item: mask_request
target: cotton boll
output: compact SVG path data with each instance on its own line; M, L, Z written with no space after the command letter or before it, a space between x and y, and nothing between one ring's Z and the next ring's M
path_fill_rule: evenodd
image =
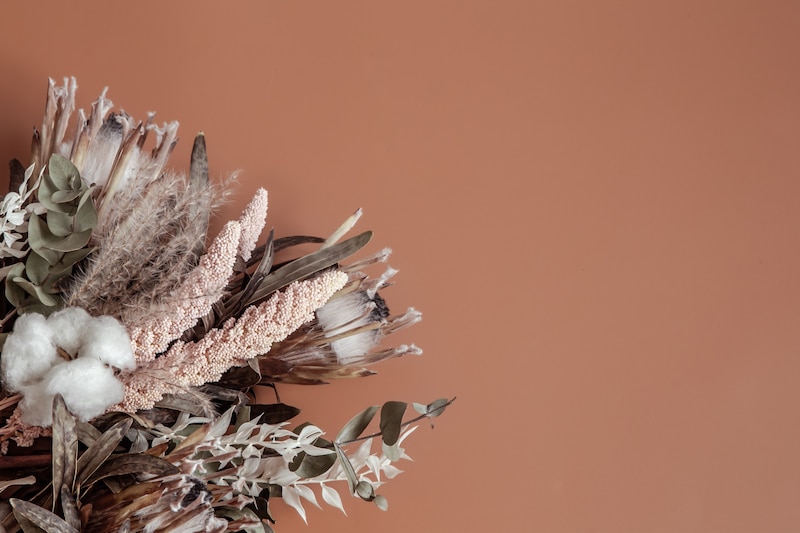
M24 396L19 405L22 422L32 426L49 427L52 423L52 408L54 395L47 392L45 382L37 382L36 384L23 386L20 390Z
M4 384L8 390L17 391L26 384L32 383L41 379L51 366L60 360L51 339L51 331L44 316L36 313L29 313L21 316L16 320L13 332L6 340L2 350L2 371Z
M48 317L47 322L52 332L54 342L56 346L60 347L73 356L77 354L82 343L82 334L85 327L92 321L92 317L82 308L72 307L59 311Z
M82 357L73 361L59 365L53 368L45 380L47 394L54 395L59 392L64 399L66 405L70 412L83 421L88 421L97 416L104 413L108 407L122 401L124 397L124 389L122 383L115 378L113 370L97 359L93 358Z
M112 317L108 316L102 316L92 319L83 330L83 344L80 354L81 358L87 357L96 359L118 369L131 370L136 366L130 339L126 330L122 324Z

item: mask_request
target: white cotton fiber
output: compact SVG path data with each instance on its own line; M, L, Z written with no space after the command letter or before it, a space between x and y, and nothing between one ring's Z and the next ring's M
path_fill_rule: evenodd
M71 355L76 355L83 341L82 339L84 327L92 321L92 317L83 309L75 307L70 307L57 312L48 317L47 322L52 332L53 338L53 342Z
M2 367L3 381L7 390L18 391L25 385L40 380L50 367L57 362L58 358L55 347L51 341L51 331L43 315L31 313L20 316L16 321L13 332L7 339L2 351Z
M54 395L47 393L45 382L38 382L31 385L23 386L20 390L24 397L20 403L21 420L25 423L34 426L49 427L52 423L52 407Z
M103 316L92 319L83 330L83 340L81 350L81 358L87 357L96 359L118 369L129 370L135 368L135 361L129 336L123 325L110 316Z
M84 310L77 308L67 308L46 318L42 314L31 313L20 316L16 321L13 333L7 337L0 362L4 384L9 391L20 391L24 395L20 405L22 420L31 425L48 427L52 422L52 402L55 394L62 394L69 411L85 422L105 412L110 407L124 399L124 386L115 376L115 369L131 370L136 367L130 339L123 325L112 317L92 317Z
M70 362L54 367L46 378L46 390L49 395L61 394L69 411L83 421L87 421L105 412L107 408L123 400L124 396L124 389L122 383L115 378L113 370L97 359L83 357Z

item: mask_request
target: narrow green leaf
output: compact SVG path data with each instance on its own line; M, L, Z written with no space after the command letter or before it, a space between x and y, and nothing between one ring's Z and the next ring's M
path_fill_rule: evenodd
M261 285L250 299L246 302L246 306L260 301L276 291L297 280L301 279L333 265L356 252L368 243L372 236L372 232L368 231L328 248L322 249L293 261L275 270L265 277Z
M404 402L390 401L384 404L381 409L380 427L383 442L389 446L393 445L398 441L402 425L402 419L408 404Z
M358 482L356 473L349 459L344 452L344 451L338 444L334 444L335 450L341 464L349 485L351 494L355 494L356 488Z
M351 441L359 437L373 419L378 410L379 406L375 405L367 408L355 416L343 426L336 438L336 443L343 443Z
M274 249L273 245L274 239L274 229L270 231L266 244L264 252L258 265L242 291L236 301L226 308L226 316L231 316L245 307L245 305L250 299L262 283L272 266L274 257Z

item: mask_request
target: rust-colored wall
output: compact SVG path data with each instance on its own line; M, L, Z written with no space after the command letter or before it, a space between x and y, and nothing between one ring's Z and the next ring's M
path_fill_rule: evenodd
M424 357L388 363L376 378L312 389L283 389L284 400L305 407L303 415L334 430L364 405L390 399L424 400L458 394L458 402L433 431L421 427L407 446L415 461L384 490L392 505L388 514L347 499L348 519L334 510L312 511L308 529L286 508L276 508L278 531L521 531L628 533L649 532L788 532L800 529L800 178L800 4L796 2L668 1L475 2L407 1L399 2L127 2L6 2L0 10L0 160L26 154L30 130L42 113L46 77L77 76L84 106L107 84L113 100L137 116L154 108L162 119L181 119L183 135L173 161L185 168L193 132L205 130L215 175L243 168L239 193L225 215L232 218L260 183L270 190L270 223L279 234L327 232L359 205L367 210L361 226L376 229L375 248L391 244L400 274L388 296L397 310L413 304L426 312L425 322L400 338L425 347Z

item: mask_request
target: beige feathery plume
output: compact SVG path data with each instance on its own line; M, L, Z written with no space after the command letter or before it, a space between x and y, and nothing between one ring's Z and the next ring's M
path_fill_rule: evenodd
M171 293L197 265L196 251L205 238L207 216L216 202L217 188L209 184L202 188L190 187L185 177L168 173L148 184L137 180L114 195L114 223L104 224L105 232L95 236L96 252L92 254L85 269L65 291L65 299L69 305L82 307L94 316L111 315L126 324L137 324L146 317L163 296Z
M200 317L206 315L221 296L232 273L241 238L242 228L238 222L232 221L225 225L197 266L180 286L170 294L160 299L157 305L153 305L137 324L128 324L131 341L138 364L152 359L167 348L170 342L180 337L183 332L194 325Z
M244 365L252 358L268 352L274 343L283 339L313 317L313 313L347 283L348 275L338 271L331 271L309 280L295 282L260 305L249 307L238 319L230 318L222 327L209 331L200 341L187 343L178 341L162 356L137 368L134 372L122 373L120 377L125 387L125 400L111 409L129 412L150 408L165 395L219 380L223 373L231 367Z

